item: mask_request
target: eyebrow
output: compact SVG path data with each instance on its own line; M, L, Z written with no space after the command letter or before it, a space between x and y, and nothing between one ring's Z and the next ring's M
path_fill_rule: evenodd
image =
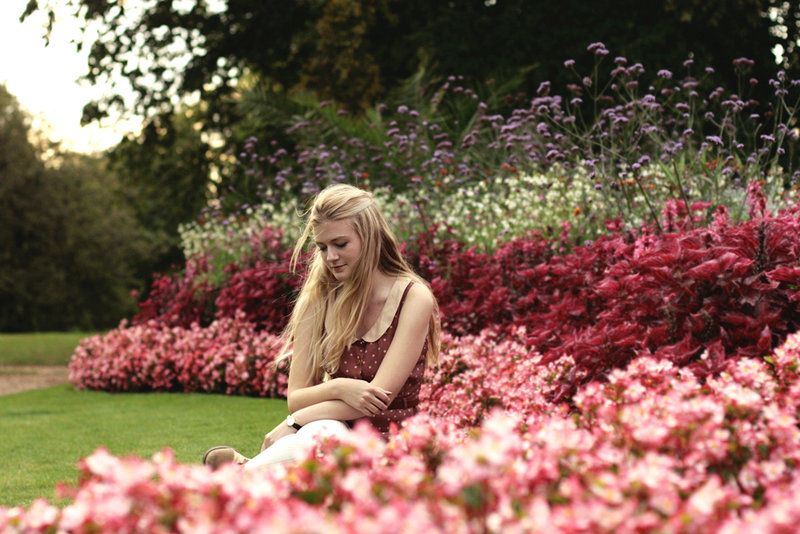
M345 236L337 236L339 237L335 237L330 240L332 242L341 239L346 239L349 237ZM322 245L325 243L323 242L318 242L317 240L316 244L318 245Z

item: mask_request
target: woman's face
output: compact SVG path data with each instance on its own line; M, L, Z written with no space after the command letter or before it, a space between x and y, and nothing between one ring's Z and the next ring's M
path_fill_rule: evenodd
M351 276L360 258L362 245L361 241L351 223L350 219L323 222L316 228L315 241L326 264L337 280L344 280Z

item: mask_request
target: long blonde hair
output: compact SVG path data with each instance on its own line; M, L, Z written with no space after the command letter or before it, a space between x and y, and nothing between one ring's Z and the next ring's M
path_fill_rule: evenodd
M306 222L304 230L295 245L290 264L291 272L296 273L297 262L308 239L323 222L349 219L362 244L362 254L350 277L344 281L338 281L327 266L320 250L316 246L308 264L307 275L293 308L289 323L282 334L283 346L275 362L276 367L283 360L291 356L293 343L301 319L309 312L312 322L312 333L310 343L310 361L314 374L314 384L318 383L338 370L342 354L355 337L359 322L367 307L372 290L372 272L377 267L385 275L406 277L429 288L429 284L415 273L400 252L396 237L377 208L371 193L346 184L328 186L316 196L311 207L305 214ZM438 304L434 297L434 309L430 320L427 338L426 364L433 367L438 363L441 330ZM326 310L331 306L333 319L329 332L324 328Z

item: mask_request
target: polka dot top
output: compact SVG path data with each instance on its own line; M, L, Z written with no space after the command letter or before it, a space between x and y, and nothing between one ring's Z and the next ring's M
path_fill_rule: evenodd
M394 337L403 303L413 282L406 279L398 279L393 286L381 313L375 324L363 337L355 340L343 353L339 368L332 378L344 377L370 381L374 379L381 363L389 348ZM417 413L418 397L424 373L428 343L426 339L417 363L401 389L387 409L379 415L360 418L345 422L351 429L359 420L367 420L379 431L384 439L388 439L390 422L395 422L399 425L401 421Z

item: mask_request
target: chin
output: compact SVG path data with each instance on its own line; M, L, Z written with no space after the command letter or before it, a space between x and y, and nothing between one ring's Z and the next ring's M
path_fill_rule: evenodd
M349 274L347 269L346 268L338 271L334 270L331 271L333 275L335 278L340 280L346 278L347 278L348 274Z

